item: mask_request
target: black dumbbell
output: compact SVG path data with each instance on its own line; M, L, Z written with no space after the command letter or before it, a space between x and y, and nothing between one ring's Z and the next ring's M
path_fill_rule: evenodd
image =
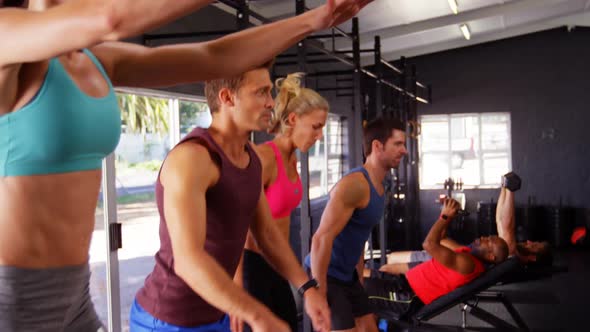
M502 187L504 187L513 192L518 191L521 187L521 179L517 174L513 172L510 172L502 176Z

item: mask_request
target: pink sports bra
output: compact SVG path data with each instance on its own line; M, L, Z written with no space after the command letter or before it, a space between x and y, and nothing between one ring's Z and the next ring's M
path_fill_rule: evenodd
M284 166L280 152L274 142L271 141L266 143L272 148L275 154L277 169L277 177L275 181L265 189L265 192L273 218L277 219L289 216L292 210L298 206L302 198L302 183L299 174L295 183L291 182L287 175L285 166Z

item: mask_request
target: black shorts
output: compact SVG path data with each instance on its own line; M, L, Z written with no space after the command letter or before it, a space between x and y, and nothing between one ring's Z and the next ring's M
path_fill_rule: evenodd
M269 308L273 313L286 322L291 327L292 331L297 331L297 311L295 301L289 283L278 274L266 261L260 254L249 250L244 250L243 267L243 280L244 288L254 297ZM250 327L245 324L244 331L251 331Z
M331 318L332 330L343 330L355 328L355 319L366 315L372 313L369 303L367 294L359 281L356 272L353 281L349 282L342 281L328 276L327 281L328 285L327 294L327 298L331 313Z
M408 283L404 275L395 275L380 272L374 273L371 278L365 278L364 285L368 295L370 304L372 309L379 317L397 320L407 320L413 314L424 306L423 302L418 298L411 287Z

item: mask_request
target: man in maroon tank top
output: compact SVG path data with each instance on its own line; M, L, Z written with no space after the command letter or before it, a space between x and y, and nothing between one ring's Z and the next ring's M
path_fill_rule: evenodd
M483 263L497 264L505 260L508 255L508 247L505 241L497 236L483 237L472 242L469 247L462 247L452 250L441 243L449 223L456 215L460 207L459 203L453 199L445 198L441 214L430 230L423 243L423 247L433 258L411 269L405 275L396 275L380 272L375 273L374 277L365 280L365 286L371 303L378 313L391 318L402 319L414 312L425 304L429 304L436 299L475 279L485 271Z
M229 321L225 312L238 317L247 323L257 332L287 332L290 328L267 308L234 283L232 279L241 256L247 232L251 231L265 257L278 273L303 292L306 309L316 330L329 332L330 318L328 305L298 262L287 241L273 221L262 186L260 161L248 140L251 131L267 129L270 123L274 102L271 94L272 84L268 65L249 71L238 77L215 80L207 83L205 91L213 119L209 129L197 128L187 135L169 154L163 164L156 185L156 197L161 218L160 227L161 246L156 256L156 266L137 295L130 314L131 332L158 331L221 332L229 331Z

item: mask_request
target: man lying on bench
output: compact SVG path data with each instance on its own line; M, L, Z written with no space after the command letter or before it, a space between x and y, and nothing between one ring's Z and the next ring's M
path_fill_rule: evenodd
M424 305L430 303L439 297L449 293L459 287L468 283L479 276L485 271L484 263L496 264L505 260L508 255L508 247L505 241L497 236L484 237L477 239L468 247L462 247L452 250L442 245L441 241L449 223L456 215L459 208L459 203L453 199L445 198L441 215L430 230L422 246L433 258L411 269L405 275L388 275L381 272L379 276L365 279L364 286L369 296L370 304L381 311L399 313L399 319L403 319L412 314Z
M509 248L509 255L515 255L525 264L542 266L551 265L552 258L548 242L523 241L517 243L515 232L515 208L514 199L515 191L520 188L520 178L515 173L511 172L503 176L502 187L498 199L496 209L496 221L498 236L505 240ZM411 268L432 258L426 251L400 251L391 253L387 255L387 264L381 267L380 271L389 273L398 274L405 273ZM442 244L453 250L463 246L451 239L443 236Z

